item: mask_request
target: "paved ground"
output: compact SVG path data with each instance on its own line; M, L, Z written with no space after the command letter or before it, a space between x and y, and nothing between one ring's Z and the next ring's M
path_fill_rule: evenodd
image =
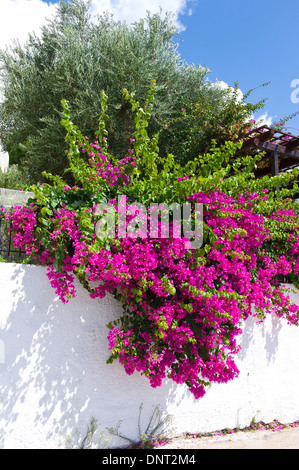
M173 441L159 448L162 449L243 449L299 449L299 427L294 428L287 428L280 431L265 430L241 431L231 434L220 436L194 438L190 437L186 438L176 438L172 440Z

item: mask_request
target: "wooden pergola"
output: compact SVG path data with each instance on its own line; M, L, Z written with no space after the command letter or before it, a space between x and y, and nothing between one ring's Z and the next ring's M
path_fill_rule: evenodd
M299 137L265 125L248 132L247 136L244 138L242 148L236 152L237 156L260 152L261 151L265 152L265 154L260 162L256 171L256 177L261 177L265 175L278 175L278 174L289 170L295 167L299 167Z

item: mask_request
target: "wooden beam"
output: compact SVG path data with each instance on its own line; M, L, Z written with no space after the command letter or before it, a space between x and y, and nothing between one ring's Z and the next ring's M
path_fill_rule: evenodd
M274 136L275 132L275 131L276 130L272 129L266 132L260 133L258 139L259 137L259 140L265 141Z
M299 164L297 159L293 159L292 157L287 157L289 158L282 158L280 162L280 171L288 169L292 167L298 167Z
M272 129L269 130L265 132L262 132L257 135L259 135L258 138L263 141L270 139L275 133L276 132ZM245 140L242 146L241 150L255 146L254 139L255 141L256 136L254 136L250 138L246 140Z
M278 156L278 152L277 147L274 151L272 163L271 167L272 171L272 175L275 176L279 174Z
M288 151L286 147L270 142L262 142L260 139L256 138L254 140L254 144L259 148L266 150L270 150L277 153L278 154L284 155L292 157L296 159L299 159L299 151Z
M299 138L297 138L291 141L287 142L286 143L286 148L287 150L291 150L297 147L298 145L299 147Z
M273 161L272 172L273 176L277 176L279 173L278 155L278 146L275 146L273 157ZM279 191L279 187L275 187L275 191Z
M245 141L243 143L241 148L238 152L238 153L248 148L253 147L255 146L254 142L254 138L253 137L249 139L248 139Z

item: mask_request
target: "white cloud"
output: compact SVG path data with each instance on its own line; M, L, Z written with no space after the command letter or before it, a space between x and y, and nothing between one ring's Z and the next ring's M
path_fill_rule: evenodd
M163 0L163 2L160 0L92 0L93 9L95 13L100 14L107 10L113 14L115 19L118 20L125 21L130 24L146 16L146 12L157 13L162 9L162 13L171 12L173 13L175 22L179 30L183 30L185 29L184 25L180 22L179 17L180 14L188 14L191 12L187 10L187 4L194 3L194 0Z
M40 27L46 23L46 18L51 18L55 11L56 7L54 3L55 2L48 4L41 0L1 0L0 7L0 48L3 48L10 43L13 39L18 38L21 43L25 42L28 36L28 34L34 31L38 34Z
M232 93L234 92L234 88L230 86L225 82L223 81L218 81L218 80L212 84L215 86L221 89L225 90L229 89ZM239 101L241 102L243 98L243 93L239 88L237 91L237 96L236 94L237 101Z
M0 48L3 48L11 42L14 38L18 38L22 44L27 38L29 33L34 31L38 34L41 26L46 24L46 18L51 18L55 13L57 4L55 0L47 2L42 0L0 0ZM163 14L169 11L173 13L175 22L179 30L185 30L179 19L180 14L190 14L187 8L189 4L193 5L195 0L96 0L92 0L92 14L102 14L105 10L113 14L116 20L126 21L129 24L146 16L146 12L156 13L160 11L160 5Z
M273 122L273 117L268 115L268 112L265 112L264 114L259 117L255 118L256 120L256 125L259 126L265 125L270 126Z

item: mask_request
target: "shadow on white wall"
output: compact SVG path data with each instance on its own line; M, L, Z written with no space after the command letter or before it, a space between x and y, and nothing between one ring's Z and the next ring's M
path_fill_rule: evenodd
M8 170L9 166L9 156L8 152L1 150L1 143L0 145L0 168L2 172L6 172Z
M0 323L0 339L5 348L5 363L0 364L0 447L65 447L65 434L69 434L77 428L83 436L91 417L97 418L100 431L108 427L114 427L122 420L121 433L134 439L137 429L139 406L144 403L142 417L146 426L154 406L159 405L163 408L171 396L171 384L162 389L152 389L147 379L136 374L129 377L119 363L106 364L109 355L106 324L121 314L121 306L110 295L101 301L91 299L86 291L78 284L79 296L65 305L62 304L49 284L45 269L34 266L27 266L3 264L7 268L5 279L1 278L0 291L0 301L3 306Z
M0 344L5 351L5 362L0 364L0 448L64 448L66 444L65 437L77 429L83 437L92 416L98 421L99 433L122 422L120 430L122 434L136 439L139 408L142 403L141 427L146 428L155 406L174 417L173 422L176 434L214 431L218 429L248 426L253 417L270 421L278 418L282 423L298 420L299 408L298 396L299 380L299 329L288 325L276 318L269 317L264 324L258 324L254 317L247 320L240 342L242 349L236 359L241 375L227 384L212 384L203 399L195 400L184 385L177 385L167 379L160 388L153 389L146 378L136 373L129 377L119 363L106 364L109 355L106 323L119 317L122 311L120 304L109 295L104 299L90 299L88 292L77 282L78 296L65 305L57 298L47 279L45 267L0 263ZM126 445L125 441L112 438L110 446Z

